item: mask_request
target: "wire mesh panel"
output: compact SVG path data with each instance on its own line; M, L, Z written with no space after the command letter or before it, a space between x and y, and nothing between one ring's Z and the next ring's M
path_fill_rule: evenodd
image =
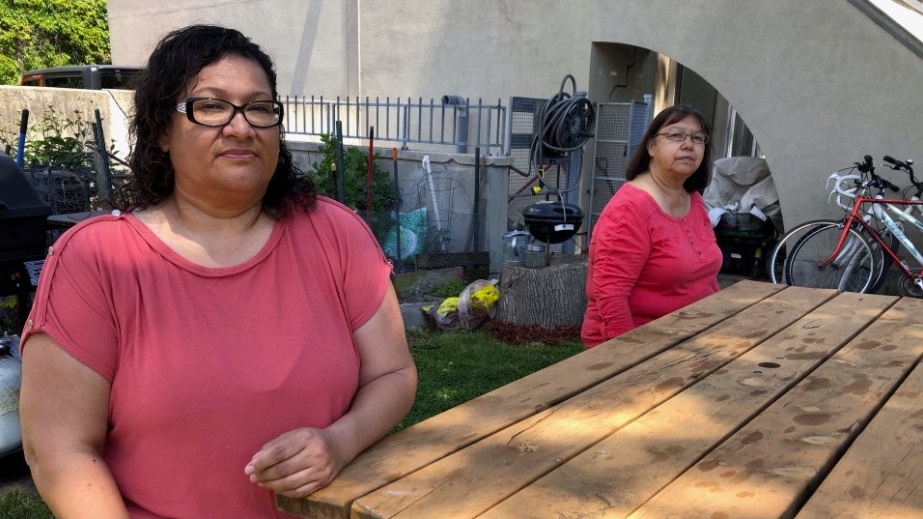
M509 192L508 219L515 223L523 223L522 214L522 208L543 198L532 195L530 189L537 184L537 170L530 162L530 150L533 138L533 133L536 116L542 109L547 100L536 98L512 97L510 101L510 155L515 159L514 166L518 171L511 171L509 179Z
M25 172L40 198L51 207L53 214L62 214L86 211L90 210L90 203L91 195L88 185L88 180L82 177L88 177L96 172L86 172L82 175L70 171L44 168L27 168Z
M447 252L451 248L453 225L456 215L454 206L456 191L460 190L461 184L458 179L448 176L433 174L426 174L417 183L418 206L425 207L429 227L424 248L428 252Z
M597 108L597 121L596 142L593 163L590 206L587 229L591 235L593 225L612 196L626 181L624 174L629 158L639 144L650 119L650 96L645 96L646 103L635 101L624 103L600 103Z

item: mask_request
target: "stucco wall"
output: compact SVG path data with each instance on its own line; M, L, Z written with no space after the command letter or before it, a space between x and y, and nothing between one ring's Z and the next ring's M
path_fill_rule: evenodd
M358 34L355 28L358 0L249 0L229 2L216 2L212 0L111 0L107 2L113 63L143 65L159 39L170 30L194 23L212 23L240 29L265 49L276 62L280 90L283 94L358 95Z
M431 0L421 12L413 0L394 0L386 3L362 3L362 74L364 94L410 90L426 95L451 90L468 95L552 95L566 72L574 75L581 84L605 71L589 70L592 42L609 42L633 45L665 54L704 77L735 107L761 145L774 176L787 223L836 213L825 204L824 179L830 172L860 159L865 154L913 158L919 151L920 123L913 117L923 73L919 58L849 3L833 0L777 0L770 2L751 0L629 0L572 3L552 0L521 0L466 2Z
M574 74L580 89L608 70L591 70L593 42L633 45L669 56L704 77L733 105L758 140L773 173L786 223L835 214L825 203L824 178L831 171L860 160L864 154L918 159L920 124L914 119L923 72L919 57L854 6L841 0L621 0L617 1L523 0L390 0L386 2L315 0L291 3L280 0L247 0L229 3L169 0L154 4L140 0L109 0L114 60L127 63L140 62L153 41L166 29L197 21L221 22L241 28L269 50L278 63L281 92L338 95L435 97L450 94L489 99L523 96L548 97L556 93L565 74ZM669 92L657 91L654 99L663 99Z

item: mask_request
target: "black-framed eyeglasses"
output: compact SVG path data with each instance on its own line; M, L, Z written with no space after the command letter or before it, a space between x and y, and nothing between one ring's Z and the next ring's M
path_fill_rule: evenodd
M227 125L238 112L242 114L247 122L255 128L270 128L281 124L283 117L283 105L277 101L253 101L240 106L225 100L213 98L189 98L176 105L176 111L186 114L188 120L196 124L211 127L221 127Z
M693 144L698 145L703 145L708 143L708 135L702 132L698 132L690 134L679 130L671 130L666 132L658 133L656 135L665 137L669 140L677 142L684 142L688 136L690 137Z

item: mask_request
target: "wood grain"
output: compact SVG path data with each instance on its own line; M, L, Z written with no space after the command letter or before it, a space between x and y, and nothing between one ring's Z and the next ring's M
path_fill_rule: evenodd
M678 476L810 372L864 328L893 302L893 298L875 298L872 303L863 303L864 312L852 311L866 297L855 294L843 294L821 308L817 309L717 371L585 451L562 466L485 513L479 519L593 517L625 517ZM746 334L752 323L739 322L736 327L725 329L727 338Z
M353 506L353 518L411 518L474 517L670 398L779 331L834 295L835 291L824 291L792 287L767 298L677 346L598 384L538 415L513 425L356 500ZM572 379L584 378L585 372L572 371L565 376Z
M723 518L790 518L801 507L810 493L825 477L842 452L866 426L885 398L897 387L923 354L923 343L920 339L920 327L923 323L923 312L918 301L902 299L810 375L628 517L635 519L668 517L678 519ZM864 307L858 306L853 311L864 311ZM871 299L886 296L864 296Z
M801 510L795 519L827 517L842 519L918 519L923 516L923 364L918 363L905 381L898 387L861 435L853 444ZM919 344L923 343L923 327L918 323L902 323L902 335ZM923 312L923 301L917 301L905 311L919 315Z

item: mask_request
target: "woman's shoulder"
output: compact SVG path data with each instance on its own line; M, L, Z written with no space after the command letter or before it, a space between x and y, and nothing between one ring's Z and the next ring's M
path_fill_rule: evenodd
M301 221L323 221L331 225L338 226L350 226L365 223L356 211L337 201L324 196L317 196L316 201L310 210L306 211L301 210L295 211Z
M99 251L105 251L113 247L124 246L126 235L137 235L138 226L143 225L134 218L117 210L111 212L90 217L77 223L68 229L55 240L52 249L59 251L67 249L87 248Z
M318 196L315 203L309 211L299 210L294 211L294 217L290 219L290 224L302 231L309 231L320 236L328 236L337 240L352 239L366 235L371 237L372 233L367 224L356 211L337 201L323 196Z
M629 211L637 214L641 217L645 217L655 212L658 207L656 202L652 196L645 190L631 183L626 183L616 192L608 205L612 207L612 210L622 212Z

